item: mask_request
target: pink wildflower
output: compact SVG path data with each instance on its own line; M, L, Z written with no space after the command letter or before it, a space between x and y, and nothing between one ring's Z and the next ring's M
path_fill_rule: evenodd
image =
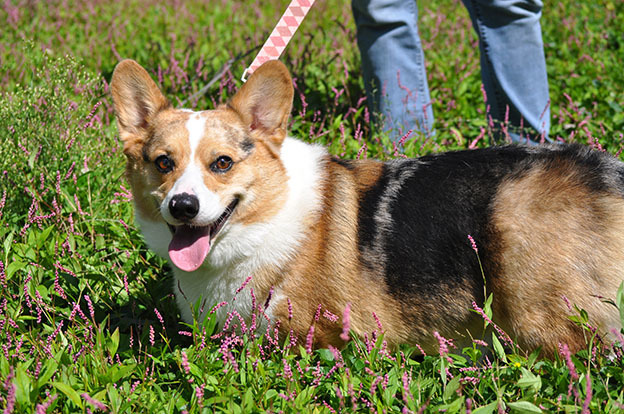
M404 371L402 379L403 391L403 399L406 405L408 404L409 400L414 400L409 388L410 382L410 380L409 375L407 371Z
M4 205L5 207L7 193L6 189L4 190L3 191L3 195L1 199L0 200L0 218L2 218L3 211Z
M329 311L328 310L324 310L323 315L323 317L327 319L331 322L337 322L339 318L337 315L335 315Z
M375 312L372 312L372 314L375 320L380 333L382 333L384 332L382 323L381 322L379 318Z
M472 400L469 398L468 397L465 401L466 407L466 414L470 414L472 413L471 408L472 410Z
M592 398L592 384L591 379L589 373L587 373L586 376L586 395L582 409L582 414L590 414L589 406Z
M202 407L203 405L204 389L203 391L204 385L202 385L195 388L195 392L198 402L199 407Z
M434 337L438 340L439 346L439 355L445 357L448 362L451 363L454 361L447 355L449 352L449 345L453 347L452 341L443 337L436 331L434 331Z
M218 309L228 304L224 301L214 306L210 312L210 314L214 314Z
M5 288L7 287L6 276L5 270L4 268L4 264L1 259L0 262L0 285Z
M188 358L185 351L182 351L181 354L181 364L183 368L185 373L188 375L190 372L190 366L188 360Z
M470 234L467 236L471 244L472 249L478 254L478 249L475 241L471 235Z
M493 327L498 334L499 338L507 345L513 345L514 343L508 335L497 325L491 320L483 310L483 309L478 306L476 302L472 301L472 305L474 310L479 313L484 320Z
M312 352L312 348L314 335L314 325L311 325L308 333L306 339L306 352L310 353Z
M154 312L156 315L160 323L164 326L164 321L162 316L158 310L156 309L158 308L154 308Z
M251 280L252 278L252 276L248 276L244 282L243 282L241 286L239 286L235 292L235 294L234 296L238 295L238 293L244 289Z
M36 407L36 414L46 414L47 410L56 399L58 396L58 394L55 394L42 404L38 404Z
M106 411L107 409L106 405L105 405L101 402L91 397L86 393L82 393L81 396L86 401L97 409L102 411Z
M288 362L284 357L282 361L283 362L284 372L283 377L289 380L292 380L293 378L292 370Z
M340 336L341 340L347 341L349 340L350 322L350 303L347 303L343 314L343 330Z
M321 314L321 304L318 305L314 318L314 320L316 323L319 319Z
M380 376L377 376L373 381L370 388L370 393L371 395L375 395L377 387L377 385L384 379Z
M423 356L427 356L427 355L423 349L420 345L416 343L417 344L415 344L418 349L422 355Z
M560 353L564 358L572 379L575 381L579 379L579 375L576 371L575 366L571 358L571 353L569 349L567 344L560 344L559 349Z
M122 225L127 232L130 231L129 226L127 224L124 220L120 218L119 220L118 218L119 223L122 224Z
M155 334L154 329L152 325L150 325L149 328L149 341L152 346L154 346L155 340Z
M14 377L14 370L12 366L10 366L10 371L6 379L5 385L5 389L8 389L6 400L6 407L4 411L5 414L9 414L13 412L16 400L16 393L17 389L15 383L11 381Z
M92 302L89 296L85 294L84 296L85 300L87 303L90 315L93 320L94 318L94 310Z

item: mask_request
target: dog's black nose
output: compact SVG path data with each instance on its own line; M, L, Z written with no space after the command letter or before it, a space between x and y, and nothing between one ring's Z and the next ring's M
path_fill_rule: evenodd
M169 203L169 210L172 216L177 219L182 221L186 221L192 219L198 214L199 210L199 201L197 197L193 195L186 193L181 193L173 196Z

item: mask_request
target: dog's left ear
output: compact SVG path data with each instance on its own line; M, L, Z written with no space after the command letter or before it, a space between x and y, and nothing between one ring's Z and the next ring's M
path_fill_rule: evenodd
M124 144L124 151L127 155L135 158L140 157L140 150L146 132L152 119L161 111L170 107L169 101L165 98L156 84L151 78L147 71L136 62L127 58L118 64L113 73L111 83L111 90L120 136Z
M270 140L271 144L279 147L287 135L287 125L292 106L294 91L290 75L284 64L276 60L271 60L263 64L250 76L248 80L231 99L228 103L229 107L236 111L251 131L258 131Z

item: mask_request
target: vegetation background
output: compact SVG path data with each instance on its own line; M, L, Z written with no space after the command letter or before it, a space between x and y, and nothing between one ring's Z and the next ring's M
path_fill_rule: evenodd
M570 316L587 330L587 349L572 356L563 343L558 357L550 361L504 343L505 335L488 334L463 351L441 336L439 354L420 357L409 346L393 353L384 348L382 328L362 340L354 340L343 350L308 350L307 344L276 341L273 332L259 332L233 315L229 325L244 325L242 337L216 327L211 320L189 326L180 323L171 291L172 280L166 263L147 250L133 223L131 198L123 177L123 161L107 86L115 64L123 58L133 58L147 68L174 103L205 110L226 101L240 85L239 77L286 7L287 1L243 2L226 1L84 0L4 0L0 6L0 314L0 407L5 413L38 412L324 412L624 412L623 337L614 347L603 347L584 311L571 307ZM542 21L551 91L552 136L560 141L583 143L619 156L624 146L624 3L620 0L566 1L546 3ZM345 158L370 157L385 159L403 155L369 123L349 1L326 0L317 2L282 58L292 72L297 92L290 129L296 137L328 146L331 152ZM479 72L477 38L459 0L419 1L420 23L436 120L436 136L411 136L403 149L407 156L488 145L488 132ZM609 298L622 309L624 294L621 290ZM485 329L491 310L481 303ZM214 79L206 94L188 99ZM336 319L343 316L319 312L318 318ZM252 294L244 286L239 295Z

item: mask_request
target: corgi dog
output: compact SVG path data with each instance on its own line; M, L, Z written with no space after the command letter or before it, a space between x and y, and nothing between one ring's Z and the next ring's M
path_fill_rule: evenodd
M314 318L318 308L340 318L348 305L351 333L362 336L382 327L387 345L418 344L426 352L437 352L438 344L433 332L453 338L481 337L484 323L472 306L481 306L491 292L493 319L523 350L542 348L551 355L562 342L575 351L585 346L584 332L569 319L572 303L588 312L591 323L602 335L619 326L619 311L603 298L613 298L624 277L624 164L607 154L579 146L562 145L534 147L510 146L443 153L414 159L346 161L330 155L324 147L299 141L286 135L293 99L293 86L289 72L280 61L269 61L256 70L228 102L214 110L198 111L174 109L144 68L130 59L118 63L110 83L120 136L127 159L126 175L133 194L137 222L148 246L171 262L175 279L174 290L183 321L193 321L192 306L202 300L206 305L203 318L213 304L228 302L215 313L221 322L232 309L247 318L254 312L252 296L238 291L252 289L258 304L267 302L265 312L283 333L305 338L314 322L314 347L343 346L342 323L334 318Z

